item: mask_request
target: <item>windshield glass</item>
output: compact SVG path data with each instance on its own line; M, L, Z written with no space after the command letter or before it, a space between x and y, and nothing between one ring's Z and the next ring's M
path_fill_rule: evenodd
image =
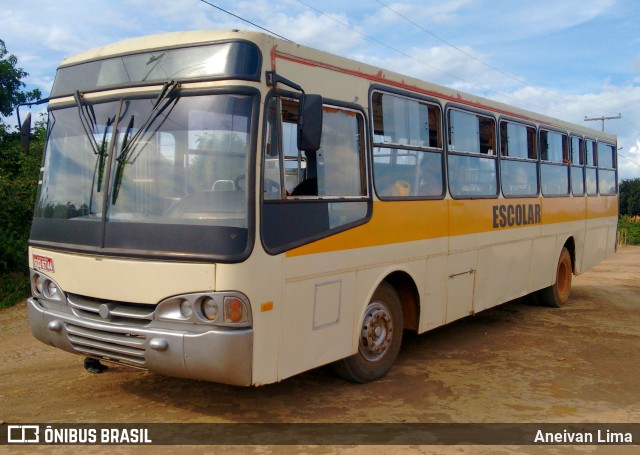
M159 102L155 99L120 100L93 104L84 103L50 112L50 130L31 239L112 249L159 251L215 255L244 251L246 244L240 245L250 226L247 186L252 143L251 127L255 97L242 94L219 94L203 96L172 96ZM214 245L203 238L184 238L191 232L191 236L219 235L235 246ZM88 124L85 132L81 122L83 117ZM86 114L81 117L79 107Z

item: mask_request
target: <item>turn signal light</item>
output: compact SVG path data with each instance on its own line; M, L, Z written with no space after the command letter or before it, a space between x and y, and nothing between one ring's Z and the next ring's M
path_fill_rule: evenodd
M240 323L246 321L246 311L244 302L238 298L234 297L225 297L224 301L225 313L225 322L234 323Z

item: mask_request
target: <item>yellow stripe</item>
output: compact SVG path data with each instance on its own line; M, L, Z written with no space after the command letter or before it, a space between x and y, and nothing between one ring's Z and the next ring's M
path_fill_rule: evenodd
M455 200L374 202L372 219L363 225L289 251L285 254L290 257L356 248L360 248L451 236L457 236L530 226L527 220L517 226L499 226L500 218L498 217L498 227L494 227L498 212L495 206L523 206L525 218L530 206L540 205L539 220L534 220L534 224L551 224L603 217L617 216L617 197L577 197L502 199Z

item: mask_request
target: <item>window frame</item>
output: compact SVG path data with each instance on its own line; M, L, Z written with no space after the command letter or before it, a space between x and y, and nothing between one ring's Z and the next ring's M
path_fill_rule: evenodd
M475 199L494 199L498 198L501 192L501 185L499 171L499 165L498 120L493 113L477 109L470 108L466 106L450 103L445 106L445 114L444 118L446 146L447 191L451 198L456 200ZM482 193L458 194L454 194L451 190L452 182L450 157L464 157L475 158L481 160L493 160L495 173L495 193L491 194ZM493 150L493 154L482 153L482 146L480 125L478 131L478 143L481 150L478 152L451 149L451 130L450 113L456 111L482 118L493 122L492 135L493 133Z
M596 139L589 137L584 137L584 141L585 165L584 163L585 171L585 194L591 197L595 197L599 195L599 185L597 171L597 143ZM595 177L595 191L589 192L588 184L589 171L594 171ZM593 164L589 164L589 155L587 145L590 141L593 145L593 149L592 156Z
M444 111L440 103L434 99L374 84L369 91L369 105L371 136L371 156L372 188L379 200L425 200L444 199L446 191L444 136ZM436 108L438 116L437 123L437 137L440 147L413 145L390 142L384 142L376 141L376 117L374 113L374 98L376 94L385 95L404 99L427 107L429 113L429 108ZM424 194L394 195L384 194L377 185L376 174L376 153L380 150L389 150L391 155L396 154L401 151L412 152L416 153L415 176L417 180L421 159L430 154L439 154L440 162L439 170L441 190L439 194L429 195Z
M361 149L360 156L363 172L363 182L366 195L353 197L335 196L313 196L277 198L271 199L265 197L264 185L265 173L265 151L267 146L269 114L271 100L278 97L300 100L301 94L284 90L272 89L264 98L262 130L261 167L258 185L260 189L260 240L263 248L269 255L277 255L306 244L322 239L367 223L371 218L373 205L370 174L369 175L368 139L369 135L367 117L361 106L353 103L346 103L327 98L323 98L323 108L327 108L352 111L362 120L357 123L363 130L359 132ZM364 209L361 217L331 227L331 209L336 206L362 203ZM320 220L321 224L316 224L313 220ZM282 113L278 124L282 123Z
M563 130L547 127L541 127L538 130L539 168L540 194L544 197L567 197L571 195L570 167L569 160L570 147L569 140L569 133ZM567 182L566 192L560 193L551 193L545 194L544 169L550 168L553 167L565 167ZM563 140L562 156L561 161L543 159L543 145L542 134L545 133L550 133L559 134Z
M504 198L529 198L538 197L541 191L540 186L539 156L538 143L538 129L536 125L532 123L525 122L508 117L500 117L498 123L498 129L499 151L498 155L499 159L498 163L499 171L500 190ZM533 163L535 166L535 177L536 191L530 194L525 194L521 195L515 194L506 194L503 187L504 182L502 164L504 162L527 163ZM532 129L533 145L533 152L536 158L524 158L516 156L503 155L502 125L510 123L529 129ZM531 131L526 131L527 137L530 138ZM529 152L529 146L526 151Z
M570 191L573 196L580 197L585 196L586 192L585 171L586 151L585 144L586 146L585 138L581 135L574 133L570 133L568 142L569 152L568 150L570 165ZM575 164L573 160L573 140L574 138L579 140L579 163ZM576 192L574 184L574 175L579 175L581 176L582 190L581 192ZM574 169L581 171L579 172L574 172Z
M596 145L597 169L598 190L598 194L602 196L613 196L618 194L617 169L617 145L610 143L606 141L597 141ZM614 180L614 192L603 193L602 189L600 174L603 170L609 173L613 172ZM601 165L600 154L600 147L601 143L604 146L612 148L611 149L612 154L611 158L613 167L605 167Z

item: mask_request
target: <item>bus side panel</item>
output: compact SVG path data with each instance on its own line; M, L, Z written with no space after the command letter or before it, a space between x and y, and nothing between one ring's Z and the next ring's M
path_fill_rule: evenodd
M429 257L426 264L426 277L422 288L420 301L421 303L420 314L419 333L438 327L444 324L446 319L447 283L447 255Z
M477 312L525 295L529 285L530 265L530 260L533 242L530 240L503 244L481 249L478 254L478 269L476 281L476 288L474 294L474 311Z
M587 216L585 244L585 253L583 258L581 270L585 271L589 269L605 258L613 254L615 250L615 237L617 230L618 198L614 196L601 196L597 197L587 197Z
M293 375L348 356L352 354L352 340L354 313L355 285L356 273L352 271L332 275L320 276L287 282L285 286L284 305L282 317L279 353L279 380Z
M556 250L556 237L544 237L534 240L532 245L531 264L529 278L529 292L537 291L550 285L555 278L556 268L559 253Z
M447 294L446 323L468 316L473 313L473 294L477 268L478 250L473 250L449 254L447 269Z
M588 270L604 259L607 251L607 244L609 237L609 227L605 225L603 227L603 220L601 219L588 220L588 226L585 237L585 249L581 266L583 272Z
M575 255L574 274L578 275L583 272L582 265L583 258L585 249L585 237L586 237L584 228L580 231L575 233L574 239L575 241ZM583 222L584 226L586 226L586 222Z

